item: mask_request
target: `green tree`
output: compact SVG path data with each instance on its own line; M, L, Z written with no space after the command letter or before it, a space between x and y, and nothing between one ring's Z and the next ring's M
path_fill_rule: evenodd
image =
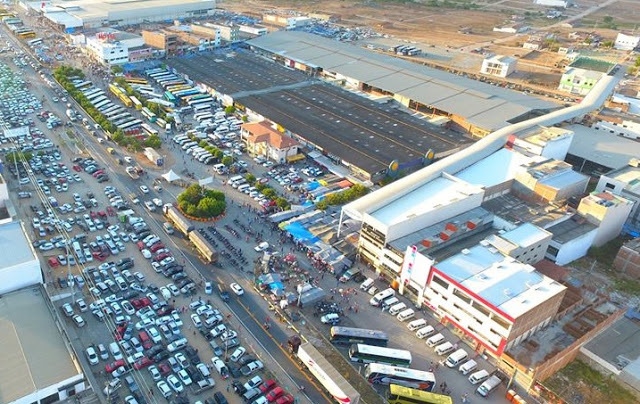
M255 183L255 188L259 191L261 191L268 187L267 186L266 184L258 183L256 185Z
M127 141L126 143L127 145L127 149L134 152L139 152L143 149L142 142L136 137L132 136L128 136L126 137Z
M263 195L272 200L276 198L277 196L276 192L274 189L270 188L265 188L262 192Z
M221 160L225 157L223 151L219 149L217 149L213 154L216 159Z
M233 114L236 110L236 108L232 105L228 105L230 106L225 107L225 112L228 116L229 115Z
M112 66L111 68L111 72L115 74L119 74L124 72L124 69L120 66Z
M209 145L209 144L206 140L202 140L199 142L199 146L206 149Z
M224 202L225 200L225 196L223 192L215 190L206 190L204 193L204 197L213 199L215 200Z
M242 118L241 118L243 122L248 122L248 117L245 115L243 115Z
M144 142L144 146L146 147L150 147L155 149L159 149L160 148L162 144L162 140L156 135L150 135Z
M228 167L232 164L233 160L234 159L230 156L224 156L222 159L221 163Z
M279 208L283 210L287 210L289 207L290 206L289 203L286 199L282 197L278 197L276 200L276 203Z
M177 199L179 202L183 201L187 201L188 203L193 205L197 204L202 194L202 187L198 184L193 184L187 188L180 194L179 194Z
M256 177L252 174L251 173L247 173L245 176L245 179L249 184L254 185L255 181L256 181Z

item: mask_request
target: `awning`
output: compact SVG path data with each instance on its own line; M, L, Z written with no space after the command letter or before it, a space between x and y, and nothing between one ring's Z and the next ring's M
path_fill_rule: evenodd
M286 158L286 161L290 163L302 160L303 160L307 157L304 154L300 153L297 154Z
M180 179L182 178L178 175L172 170L162 175L162 176L167 182L171 183Z

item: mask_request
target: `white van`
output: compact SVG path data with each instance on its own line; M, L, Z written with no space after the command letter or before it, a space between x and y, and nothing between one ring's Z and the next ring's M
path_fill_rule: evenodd
M427 325L426 327L421 328L416 332L416 336L421 339L423 339L427 337L435 332L435 330L431 325Z
M394 296L393 296L383 300L382 305L382 307L386 309L387 308L391 307L399 303L400 302L399 299Z
M473 371L477 368L477 363L475 360L471 359L459 366L458 370L464 375L466 375Z
M243 192L249 188L250 188L250 185L246 183L241 185L237 187L238 191Z
M395 290L391 289L393 288L388 288L378 293L371 298L369 303L373 306L379 306L383 300L395 295Z
M501 380L498 376L494 375L480 385L476 391L479 394L484 397L486 397L497 387L501 384Z
M247 183L245 179L243 177L242 179L232 183L233 184L231 184L233 188L238 188L243 185Z
M224 174L226 171L226 166L223 164L219 164L221 163L214 165L213 167L216 172L216 173L220 174Z
M228 183L231 184L243 179L245 178L241 175L237 175L233 177L231 177L228 181Z
M397 319L402 322L414 317L415 317L415 312L414 310L409 308L401 312L397 315Z
M445 363L447 367L454 368L459 365L463 362L468 358L468 354L464 349L460 348L448 356Z
M489 374L487 370L482 369L471 374L468 379L470 383L474 385L482 382L489 378Z
M418 329L420 329L426 326L427 324L426 320L424 319L417 319L408 323L407 327L410 331L414 331Z
M441 333L439 333L432 336L428 339L427 339L426 343L429 347L433 347L440 343L444 341L445 338L444 337Z
M373 279L369 278L367 278L360 286L360 290L366 291L373 285L374 281Z
M435 347L434 351L439 355L442 356L454 350L454 345L447 341Z
M401 302L402 303L398 303L391 307L390 306L389 313L392 315L396 315L398 314L407 308L406 304Z

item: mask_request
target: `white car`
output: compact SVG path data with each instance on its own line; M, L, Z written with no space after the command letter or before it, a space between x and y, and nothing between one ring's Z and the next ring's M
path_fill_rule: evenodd
M254 246L254 250L257 252L261 252L264 251L269 248L269 243L265 242L261 242L260 244L255 247Z
M171 396L172 394L171 390L168 385L165 381L162 380L157 383L157 386L163 397L167 398Z
M85 352L88 361L90 365L95 365L99 363L99 359L94 347L88 347Z
M152 253L147 249L142 249L141 252L144 258L147 259L151 259L152 257Z
M178 296L180 295L180 291L175 284L171 283L170 283L166 285L167 289L169 289L169 290L173 296Z
M238 347L231 355L230 357L231 361L236 362L246 353L246 349L243 347Z
M161 378L162 377L159 371L155 365L151 365L148 369L150 373L153 380L155 381L159 381Z
M202 322L200 318L197 314L193 314L190 316L192 321L195 326L195 327L199 328L202 327Z
M144 204L147 209L151 212L154 212L156 210L156 206L150 201L145 201Z
M244 294L244 290L243 289L239 284L235 283L231 283L230 286L233 291L237 296L241 296Z
M157 207L161 207L163 205L163 201L159 198L153 198L152 201Z
M190 386L188 385L192 384L192 381L185 369L181 370L177 373L181 381L185 386Z
M142 185L139 187L141 191L145 194L148 194L149 193L149 189L146 185Z
M167 382L172 389L177 393L184 391L184 386L176 376L172 374L167 378Z

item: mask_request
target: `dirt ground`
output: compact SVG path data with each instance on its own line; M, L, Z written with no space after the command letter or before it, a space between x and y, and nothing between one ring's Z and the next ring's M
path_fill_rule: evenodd
M607 6L597 11L584 19L583 22L585 27L590 23L598 22L599 26L605 16L611 16L614 18L614 22L621 29L636 29L640 23L640 2L636 0L619 0L615 3ZM599 0L589 0L588 3L596 2Z

